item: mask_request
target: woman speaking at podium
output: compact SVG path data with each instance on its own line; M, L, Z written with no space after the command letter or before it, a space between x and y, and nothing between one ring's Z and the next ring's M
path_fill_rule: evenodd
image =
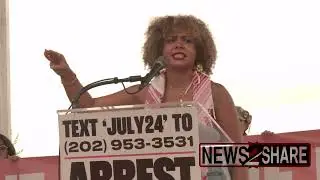
M102 97L94 98L87 92L80 97L78 104L80 108L91 107L126 105L145 104L185 101L196 101L206 108L213 117L235 142L242 142L242 134L240 125L232 98L224 86L215 82L211 81L209 75L211 75L216 61L216 47L211 33L205 23L201 20L193 16L167 16L155 18L150 24L146 32L146 40L143 47L143 59L146 66L151 68L154 62L158 57L163 56L166 61L166 68L157 76L142 90L138 93L134 94L127 94L124 90L108 95ZM50 67L60 76L67 95L70 101L74 98L83 86L82 86L73 70L69 67L65 58L62 54L51 50L45 50L44 55L50 62ZM232 179L243 180L247 180L247 169L243 168L235 168L231 170ZM136 91L140 85L135 85L128 88L127 91L132 92ZM210 122L203 123L210 125Z

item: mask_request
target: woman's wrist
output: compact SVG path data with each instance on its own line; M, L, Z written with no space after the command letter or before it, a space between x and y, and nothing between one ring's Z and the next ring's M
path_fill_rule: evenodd
M66 86L74 85L77 80L78 80L76 74L71 71L67 73L65 73L65 74L61 76L61 81L63 85L68 85Z

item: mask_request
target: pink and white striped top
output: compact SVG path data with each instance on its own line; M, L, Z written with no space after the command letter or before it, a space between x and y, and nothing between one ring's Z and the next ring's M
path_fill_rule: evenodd
M209 76L205 74L198 71L194 71L193 78L191 84L191 88L193 88L193 102L197 102L203 106L207 110L214 120L216 120L215 114L214 111L214 106L212 88L212 82L209 77ZM165 70L161 71L159 76L155 77L151 82L150 85L147 90L146 98L145 103L147 104L151 104L162 103L162 98L164 97L165 87ZM213 122L201 111L200 110L199 118L201 122L208 126L213 127ZM201 168L202 176L202 180L210 180L211 178L207 176L208 168ZM225 177L220 177L221 179L225 179Z
M191 82L193 90L193 102L197 102L203 106L212 115L213 119L215 119L214 106L212 94L212 86L211 81L208 75L205 74L197 71L194 71L192 82ZM149 87L148 88L145 103L148 104L162 103L162 99L164 95L165 87L165 70L161 71L160 75L154 78L151 82ZM212 122L210 122L210 120L206 118L200 118L203 123L209 126L212 126ZM200 113L199 117L204 117L204 115Z

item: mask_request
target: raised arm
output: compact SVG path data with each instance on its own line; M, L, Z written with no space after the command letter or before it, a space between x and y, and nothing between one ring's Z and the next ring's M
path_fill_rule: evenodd
M61 54L57 52L50 50L45 50L44 55L50 62L50 66L53 71L60 76L62 84L65 90L65 91L70 103L73 99L82 88L83 87L76 75L71 69L67 63L65 57ZM139 104L143 102L142 97L144 93L143 91L133 95L128 94L123 90L118 92L108 95L102 97L94 98L87 92L82 95L79 100L79 107L83 108L88 107L108 106L119 105L126 105ZM132 86L128 88L127 87L127 91L132 92L136 91L139 88L136 86Z

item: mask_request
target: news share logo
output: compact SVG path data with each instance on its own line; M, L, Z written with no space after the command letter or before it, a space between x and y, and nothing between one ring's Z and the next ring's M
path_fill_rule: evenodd
M199 151L200 153L199 158L200 166L203 167L266 167L309 167L311 164L311 145L308 143L216 143L212 144L199 144Z
M256 165L260 165L260 160L262 156L263 150L264 149L262 144L256 143L249 143L248 146L248 151L249 155L248 159L244 160L246 161L240 162L242 166L246 165L250 165L249 164L253 166Z

